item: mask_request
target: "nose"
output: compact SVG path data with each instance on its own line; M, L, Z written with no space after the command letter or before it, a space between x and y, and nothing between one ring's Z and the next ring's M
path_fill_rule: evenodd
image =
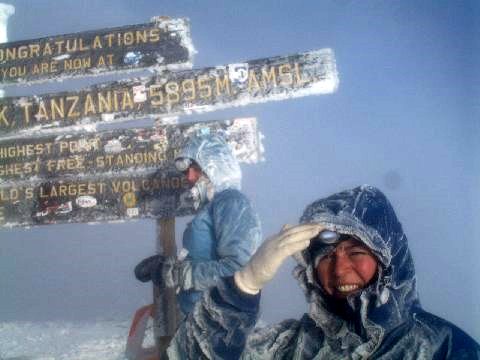
M190 167L190 169L189 167L185 173L185 177L187 181L188 182L192 185L196 182L196 178L194 170Z
M334 273L337 278L340 278L346 274L352 269L352 265L351 261L349 257L342 253L337 253L335 257L334 269Z

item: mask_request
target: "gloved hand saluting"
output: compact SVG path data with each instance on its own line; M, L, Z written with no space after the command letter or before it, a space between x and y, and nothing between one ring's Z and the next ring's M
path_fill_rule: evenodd
M251 294L256 294L266 283L272 279L283 262L291 255L308 247L311 239L318 235L324 228L321 224L303 224L291 227L284 226L280 233L269 238L264 242L246 265L239 271L234 274L235 282L238 288L244 292Z
M151 281L160 288L175 287L178 285L178 263L174 257L170 256L154 255L143 260L136 266L134 272L137 279L142 282L146 282Z

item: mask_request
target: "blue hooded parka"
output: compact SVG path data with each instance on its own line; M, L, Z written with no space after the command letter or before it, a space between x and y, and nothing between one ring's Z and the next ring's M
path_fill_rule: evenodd
M260 295L248 295L237 289L232 278L225 279L207 294L189 319L181 326L168 351L171 359L399 359L480 359L480 347L474 340L454 325L422 309L417 292L414 266L405 235L390 203L381 191L370 186L362 186L316 201L307 207L301 219L302 223L318 222L339 233L352 235L361 240L376 256L379 264L377 277L362 291L348 297L342 307L336 306L315 279L314 259L334 245L314 246L313 240L309 248L294 255L298 263L294 273L306 295L310 311L299 320L289 320L263 328L253 328L258 315Z
M192 309L195 303L201 297L201 292L216 284L220 278L232 275L239 268L246 264L261 242L261 228L259 219L245 195L240 192L241 172L239 165L231 149L221 136L215 135L192 135L176 158L189 158L196 162L210 181L213 192L211 200L201 205L200 210L188 225L183 235L183 246L188 252L187 258L179 264L179 281L180 291L178 295L179 304L183 313L188 314Z

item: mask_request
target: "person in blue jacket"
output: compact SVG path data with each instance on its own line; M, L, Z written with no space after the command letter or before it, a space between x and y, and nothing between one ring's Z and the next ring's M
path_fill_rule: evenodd
M247 264L232 277L224 279L207 293L187 321L182 324L168 349L169 359L422 359L480 359L480 345L453 324L424 310L421 305L417 291L414 266L405 235L390 203L380 190L365 185L318 200L307 207L298 226L283 229L280 233L265 241ZM285 259L292 254L298 262L294 273L306 295L309 311L299 320L287 320L275 325L259 328L254 327L259 309L260 290L274 275ZM286 295L282 301L289 301Z
M175 165L179 171L183 172L187 180L192 186L191 193L194 200L194 206L198 212L186 228L183 235L183 246L188 253L184 259L169 258L157 255L145 259L135 267L136 278L144 282L152 280L159 287L176 287L180 290L177 297L181 310L185 315L191 312L202 292L215 284L221 278L229 276L246 264L261 243L261 227L259 218L247 197L240 191L241 177L240 167L230 147L220 135L207 134L194 134L187 140L186 144L175 159Z

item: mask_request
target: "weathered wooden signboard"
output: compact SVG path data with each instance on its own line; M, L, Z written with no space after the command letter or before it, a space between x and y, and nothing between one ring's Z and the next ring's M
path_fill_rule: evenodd
M167 217L188 215L194 212L187 185L182 176L172 166L173 159L191 133L220 133L225 136L240 162L256 162L262 158L262 148L255 118L239 119L163 126L153 129L125 129L80 136L66 135L0 142L0 227L27 226L45 224L73 222L94 222L143 217Z
M290 56L275 57L217 67L184 71L93 86L77 92L67 92L28 97L13 97L0 100L0 135L21 131L27 132L33 129L60 127L91 123L127 120L158 114L176 114L213 111L224 108L274 100L280 100L314 94L323 94L335 91L338 85L338 79L333 52L329 48Z
M164 17L160 17L149 23L97 30L0 44L0 78L2 86L14 83L47 81L82 75L93 75L152 67L159 69L181 69L192 68L192 56L194 51L190 37L189 22L185 19L172 19Z

